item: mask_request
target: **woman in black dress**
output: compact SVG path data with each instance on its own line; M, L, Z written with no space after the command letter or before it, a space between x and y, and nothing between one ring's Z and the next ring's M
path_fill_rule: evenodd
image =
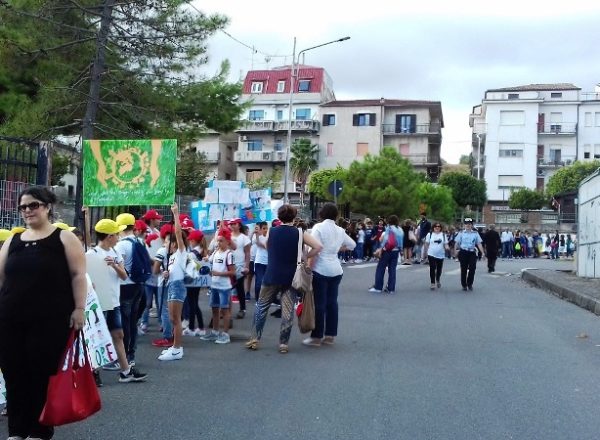
M41 425L38 420L46 401L48 381L51 375L55 374L67 342L70 328L81 329L84 322L84 310L87 290L85 258L82 246L76 236L70 231L57 228L51 224L52 208L56 200L55 194L44 187L31 187L22 192L19 198L19 210L27 227L24 232L15 234L7 240L0 251L0 366L6 382L9 437L16 440L26 438L50 439L53 435L54 427Z

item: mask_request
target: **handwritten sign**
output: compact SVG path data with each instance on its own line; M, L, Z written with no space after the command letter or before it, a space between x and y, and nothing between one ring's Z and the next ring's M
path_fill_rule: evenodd
M91 364L93 368L99 368L107 364L117 360L116 350L113 344L111 336L106 323L102 309L100 306L98 298L91 281L90 277L86 274L88 285L85 312L85 320L83 330L84 335L87 346Z

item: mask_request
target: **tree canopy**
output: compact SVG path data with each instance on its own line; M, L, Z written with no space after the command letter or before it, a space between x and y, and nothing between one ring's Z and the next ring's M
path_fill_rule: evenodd
M209 169L207 165L205 155L197 152L193 149L180 149L178 153L176 173L176 194L190 195L199 197L203 197L209 174Z
M600 166L600 161L594 160L596 161L587 162L575 161L572 165L563 167L550 177L546 186L546 192L550 198L551 197L566 192L577 191L580 183L588 176L597 170Z
M424 175L415 171L409 161L402 157L393 148L384 147L379 156L367 155L362 162L355 161L351 164L347 173L344 177L345 182L343 191L340 197L340 202L349 204L353 211L373 215L381 215L385 216L395 214L401 217L416 215L418 202L417 187L424 179Z
M344 182L347 174L347 170L338 165L338 167L333 169L325 169L312 172L309 176L308 187L308 192L315 195L323 200L332 201L335 199L328 189L330 184L336 179Z
M134 0L123 2L112 0L15 0L8 2L0 1L0 133L33 139L50 138L58 134L80 134L87 123L95 138L177 138L180 144L185 145L200 137L207 128L219 131L229 131L236 127L243 108L238 102L242 90L240 84L229 84L226 79L229 67L226 62L214 77L202 76L199 67L207 61L206 39L227 24L227 19L220 15L206 15L189 6L189 2L182 0Z
M542 208L549 202L543 192L526 188L521 188L511 192L508 202L510 209L529 210L537 210Z
M417 191L419 206L420 210L422 207L430 218L444 222L451 222L454 218L456 208L456 204L453 198L451 189L447 187L438 184L434 184L427 182L422 182L417 187Z
M486 188L486 184L484 180L479 180L472 176L461 172L449 172L441 175L438 183L451 189L453 197L456 203L461 208L465 208L466 206L481 207L487 202Z

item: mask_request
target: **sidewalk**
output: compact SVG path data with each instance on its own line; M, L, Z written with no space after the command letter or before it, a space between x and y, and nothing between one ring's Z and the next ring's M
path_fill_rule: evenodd
M569 271L538 269L524 269L521 273L522 279L531 284L548 291L553 294L561 298L573 303L600 316L600 278L584 278L576 276L575 272Z

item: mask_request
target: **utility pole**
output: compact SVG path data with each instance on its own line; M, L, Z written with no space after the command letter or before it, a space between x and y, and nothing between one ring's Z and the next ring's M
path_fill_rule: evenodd
M94 126L96 119L98 110L102 77L105 71L105 58L109 32L113 19L112 15L114 6L116 0L105 0L103 6L99 32L96 41L96 55L91 68L91 72L89 96L87 101L86 112L82 124L82 143L80 157L80 163L77 176L76 196L74 226L78 228L81 218L83 179L83 141L92 139L94 135Z

